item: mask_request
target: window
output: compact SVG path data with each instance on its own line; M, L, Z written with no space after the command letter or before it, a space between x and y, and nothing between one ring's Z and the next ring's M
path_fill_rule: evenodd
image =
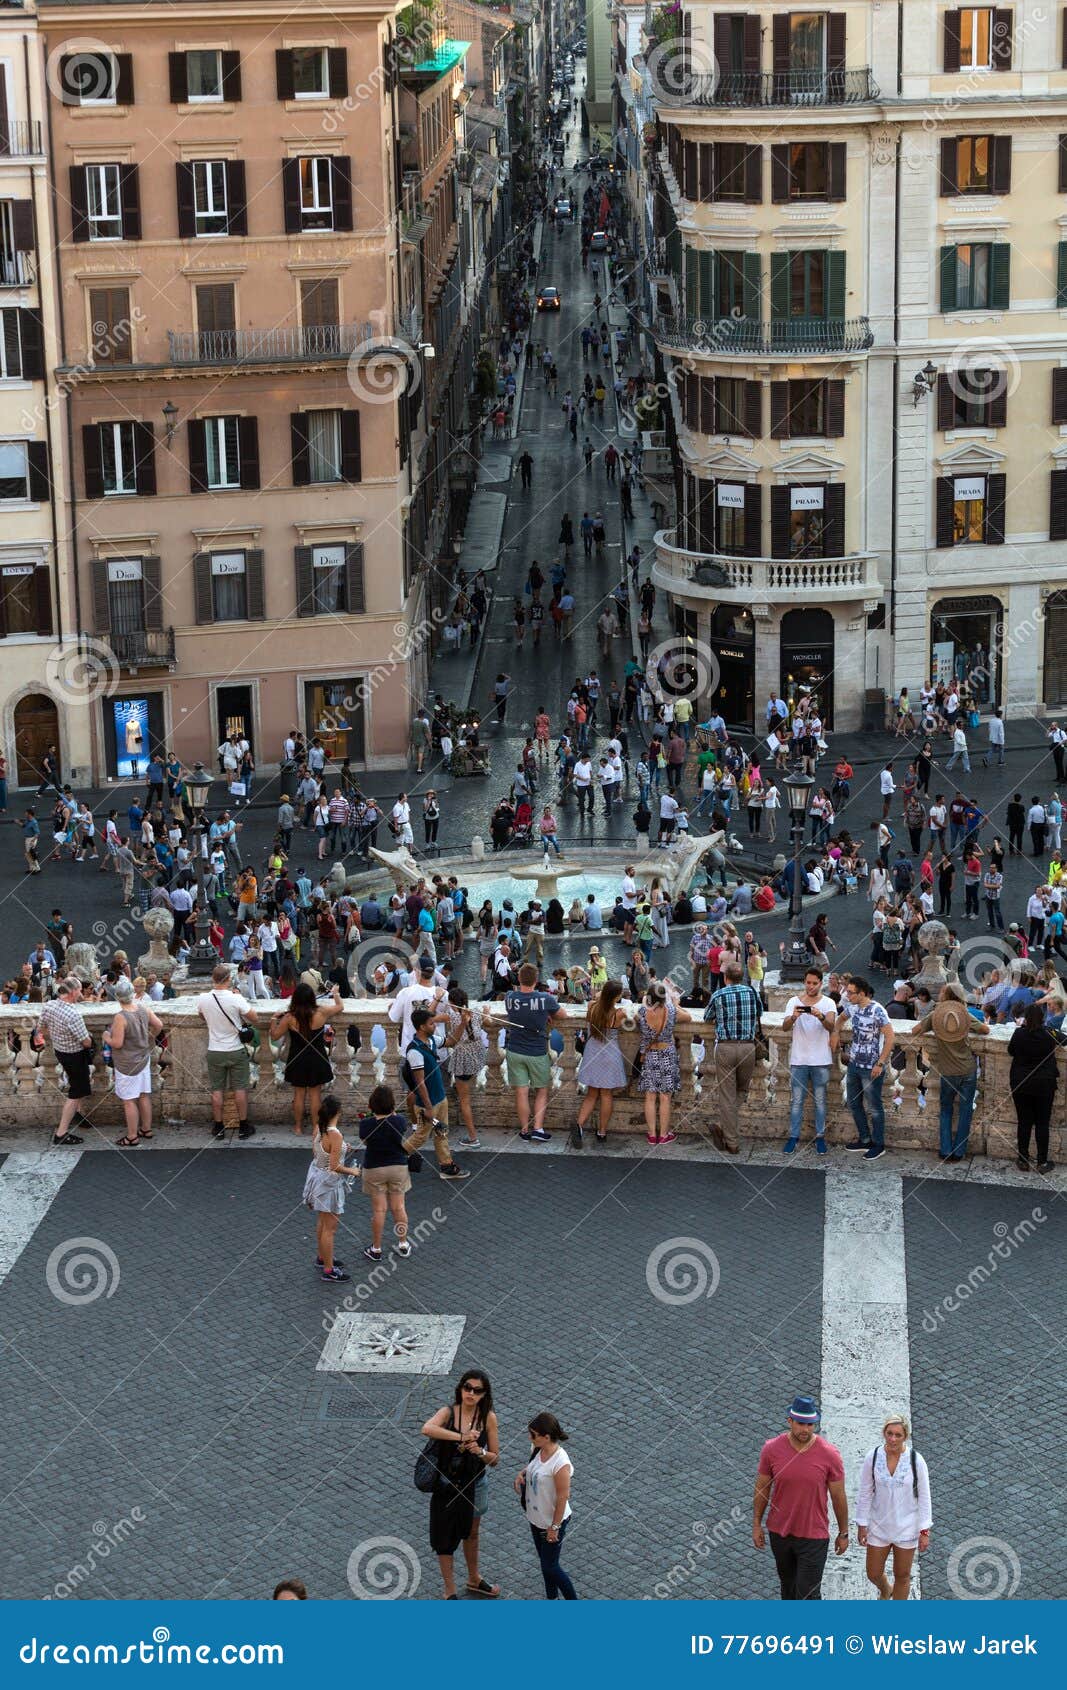
M106 564L106 579L109 631L116 635L127 635L145 632L144 589L142 562L138 559L108 560Z
M218 101L223 100L223 73L221 52L217 50L190 50L185 55L187 86L186 99L191 103Z
M5 566L0 571L0 634L4 637L20 634L34 634L39 631L41 621L36 566L29 564Z
M790 199L823 199L828 197L828 166L829 144L822 142L804 142L790 145L789 168L790 172L789 195Z
M333 230L332 160L328 157L310 157L299 159L301 227L305 230Z
M21 379L23 374L23 366L20 330L20 312L16 309L6 309L0 312L0 380L10 380Z
M826 431L826 384L821 381L789 381L790 434L794 436L823 436Z
M959 68L963 70L988 69L992 63L993 26L994 14L992 9L982 8L966 8L959 11L959 39L960 43Z
M740 143L716 143L714 152L715 198L721 201L744 201L748 198L747 181L749 147Z
M937 389L937 428L942 431L963 428L998 428L1006 426L1008 376L1006 370L993 368L979 369L961 365L950 374L939 375Z
M744 254L726 253L718 255L718 287L717 316L743 316L746 312L746 292L744 282Z
M227 171L226 160L194 161L192 166L193 202L196 236L225 235L228 231L227 196Z
M300 306L305 345L310 355L336 349L339 320L339 281L335 278L315 278L300 283Z
M109 106L117 104L118 84L118 61L114 55L102 50L81 52L61 58L60 79L63 103L82 106Z
M973 544L1003 544L1005 539L1005 509L1006 477L1003 472L986 474L963 474L939 477L936 484L936 546L942 548Z
M85 180L90 240L97 241L121 238L123 234L120 175L119 164L85 165Z
M116 365L130 363L132 354L131 345L130 294L127 288L91 288L89 292L91 358L95 365Z
M991 182L992 136L984 135L959 138L956 144L956 191L961 194L989 192Z
M820 318L826 315L825 266L825 252L805 252L789 255L789 296L788 315L792 317Z
M324 98L330 94L327 48L300 47L291 49L291 56L293 91L295 98Z
M791 496L789 553L794 558L823 557L825 528L823 504L823 488L791 488Z
M241 487L240 464L240 433L238 416L209 418L205 424L205 452L208 489L221 490Z
M346 576L346 548L342 545L329 546L317 546L312 548L312 592L313 614L330 614L345 613L347 609Z
M308 477L311 483L322 483L338 481L342 478L340 412L323 410L304 412L307 431Z
M24 443L0 441L0 501L25 501L28 496L27 482L28 478L27 449Z
M208 358L232 358L235 354L235 292L233 284L203 284L195 286L196 317L201 356Z
M742 435L747 434L746 419L747 384L742 378L717 378L715 384L716 411L715 416L715 433Z
M985 529L985 502L984 479L976 478L981 485L981 491L967 496L953 498L953 544L982 543Z
M211 554L211 581L213 617L214 621L245 620L248 614L246 561L244 552Z
M719 504L718 509L718 550L733 555L743 554L745 550L745 510L743 504L739 507Z
M826 64L825 17L823 13L790 13L789 18L789 57L791 70L812 73L823 73Z
M839 380L794 380L771 383L771 438L802 438L807 437L840 438L844 433L844 382Z
M104 495L135 494L138 490L135 454L135 426L131 423L103 424L99 426L100 456Z
M963 244L956 247L956 309L989 307L991 303L990 276L991 272L991 244Z

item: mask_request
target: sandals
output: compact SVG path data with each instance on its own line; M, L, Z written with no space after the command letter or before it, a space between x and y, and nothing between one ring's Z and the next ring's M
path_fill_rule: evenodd
M475 1585L468 1583L465 1589L474 1594L489 1598L495 1598L500 1596L500 1587L491 1584L483 1578Z
M139 1128L138 1133L138 1139L152 1139L154 1136L154 1131L151 1129L147 1129Z
M115 1142L118 1147L129 1148L138 1147L140 1141L138 1137L131 1138L127 1136L117 1138Z

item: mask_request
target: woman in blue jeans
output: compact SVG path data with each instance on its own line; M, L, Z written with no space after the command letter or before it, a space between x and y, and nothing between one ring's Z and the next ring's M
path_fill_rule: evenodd
M573 1464L563 1446L567 1437L554 1414L543 1412L531 1419L528 1429L533 1448L529 1462L516 1476L514 1488L521 1497L539 1559L547 1599L577 1600L577 1594L570 1578L560 1565L562 1545L571 1515L570 1493Z

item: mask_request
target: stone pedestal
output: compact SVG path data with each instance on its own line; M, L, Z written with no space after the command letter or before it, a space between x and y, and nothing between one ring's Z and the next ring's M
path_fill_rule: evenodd
M174 927L173 918L169 910L161 908L151 908L142 915L142 924L149 939L149 950L137 958L137 972L145 976L153 972L163 982L169 982L178 967L176 958L167 949Z

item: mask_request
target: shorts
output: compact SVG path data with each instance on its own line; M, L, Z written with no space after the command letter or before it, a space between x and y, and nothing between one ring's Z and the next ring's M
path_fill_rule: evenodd
M506 1051L507 1083L514 1088L532 1088L537 1089L548 1087L551 1082L551 1061L548 1054L528 1055Z
M150 1063L147 1063L137 1074L129 1075L114 1070L114 1088L116 1097L122 1101L133 1101L144 1095L151 1095L152 1088Z
M88 1049L72 1053L56 1052L57 1062L67 1076L68 1086L68 1098L72 1100L80 1100L91 1096L91 1074L92 1054Z
M211 1091L243 1090L247 1088L249 1079L249 1061L247 1049L243 1046L236 1050L208 1050L207 1055L207 1069Z
M362 1185L365 1192L374 1189L383 1190L389 1193L405 1193L411 1189L411 1176L405 1163L369 1169L363 1168Z

